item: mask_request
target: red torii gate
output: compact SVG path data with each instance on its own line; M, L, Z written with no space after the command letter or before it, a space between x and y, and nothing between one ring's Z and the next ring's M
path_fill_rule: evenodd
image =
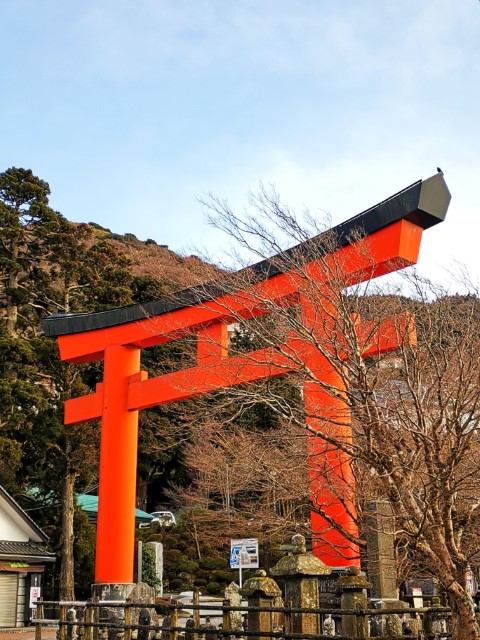
M95 577L96 583L131 583L133 578L138 418L139 410L286 373L293 368L289 352L299 355L317 380L338 389L343 388L340 376L319 351L292 334L281 349L266 348L238 356L228 356L227 326L239 316L247 318L265 313L258 300L300 305L304 325L317 331L316 310L301 293L295 274L281 271L273 259L250 267L258 275L256 284L234 294L211 287L183 291L173 299L159 299L146 304L91 314L52 316L43 321L44 335L57 337L62 361L81 363L104 359L104 379L92 394L65 402L65 425L101 418L100 472ZM423 230L443 221L451 197L441 173L423 181L419 181L388 199L331 230L336 237L336 248L331 257L341 262L347 282L356 283L416 263ZM356 534L352 506L318 483L311 467L310 492L318 504L323 504L327 520L312 512L313 552L331 566L346 566L358 563L358 551L353 543L329 525L329 521L339 522L347 533ZM140 349L174 340L193 333L197 336L197 366L149 379L140 366ZM310 378L303 387L307 421L314 430L321 429L324 422L333 416L337 436L350 437L349 421L342 401L325 391ZM406 317L382 323L373 338L368 324L359 324L357 332L364 357L396 349L399 326L413 337L410 319ZM312 248L315 244L325 253L323 234L291 250L309 257L303 268L317 284L329 286ZM328 451L314 438L310 438L310 459L323 452L348 484L351 476L348 460L337 452ZM357 229L364 235L365 250L358 251L352 238Z

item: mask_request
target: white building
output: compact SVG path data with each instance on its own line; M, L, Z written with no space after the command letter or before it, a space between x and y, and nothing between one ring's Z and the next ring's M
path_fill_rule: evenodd
M41 596L42 580L45 564L56 561L54 555L48 552L46 546L48 539L46 535L4 489L0 486L0 627L6 628L21 627L31 618L32 610L32 603Z

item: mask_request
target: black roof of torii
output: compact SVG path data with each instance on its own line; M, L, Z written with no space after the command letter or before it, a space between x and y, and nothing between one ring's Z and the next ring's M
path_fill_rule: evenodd
M334 234L337 247L345 246L351 243L352 235L356 230L367 236L400 220L405 219L425 229L437 224L445 219L451 196L442 174L440 171L426 180L420 180L381 202L331 229L284 252L285 257L292 254L307 256L313 249L325 245L325 234ZM97 313L51 315L41 322L45 336L55 337L110 327L168 313L172 311L210 300L225 292L218 284L212 283L186 289L167 297L162 297L145 303L123 307ZM280 272L278 261L271 257L248 268L260 279L266 279L272 277Z

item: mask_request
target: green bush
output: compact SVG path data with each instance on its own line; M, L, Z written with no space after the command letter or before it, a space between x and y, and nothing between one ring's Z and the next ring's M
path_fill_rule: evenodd
M151 546L143 545L142 550L142 581L157 590L161 587L162 582L156 571L155 553Z
M194 580L194 585L198 587L202 587L206 586L208 582L206 579L198 578Z
M181 552L176 549L164 549L164 564L169 567L175 567L181 556Z
M176 578L174 579L169 581L169 586L170 590L174 592L177 591L181 591L181 590L183 586L183 581L180 579Z
M202 569L212 570L219 569L223 569L227 567L227 561L225 558L208 556L202 559L199 564Z
M217 582L209 582L207 585L207 590L208 594L213 595L219 595L221 592L221 585Z
M229 583L234 580L235 580L236 577L233 571L219 570L220 571L215 571L213 575L212 574L212 579L219 582Z
M199 566L197 562L190 560L187 556L181 555L178 559L175 566L177 573L179 572L194 573L198 570Z

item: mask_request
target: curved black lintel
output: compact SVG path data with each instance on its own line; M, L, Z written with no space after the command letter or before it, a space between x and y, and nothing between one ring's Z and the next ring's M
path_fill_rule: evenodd
M326 240L327 235L335 238L335 247L350 245L353 236L357 231L367 236L402 219L410 221L424 229L442 222L445 218L451 197L442 173L438 173L425 180L420 180L376 205L325 232L290 249L280 255L252 265L249 269L259 279L271 278L281 272L280 266L281 258L293 255L307 258L309 254L321 251L328 252ZM220 285L212 283L183 290L169 297L164 297L138 305L132 305L102 312L70 315L66 314L49 316L41 322L45 336L55 337L115 326L163 314L216 298L223 293Z

